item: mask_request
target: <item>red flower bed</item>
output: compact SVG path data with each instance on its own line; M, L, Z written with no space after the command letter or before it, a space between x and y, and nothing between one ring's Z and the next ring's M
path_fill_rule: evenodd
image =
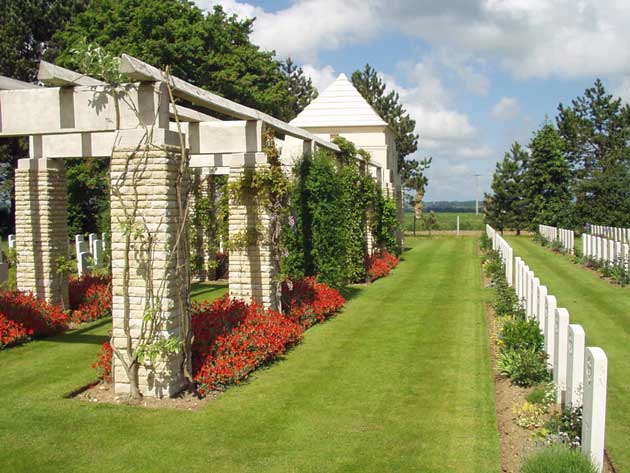
M307 277L297 281L287 281L283 282L282 291L282 308L284 313L289 315L292 319L306 329L314 324L322 322L340 310L346 302L342 295L336 290L323 283L318 283L315 277Z
M113 351L110 342L105 342L101 347L96 360L91 366L92 368L96 369L99 379L102 379L107 382L112 382L112 361Z
M193 367L194 378L199 384L199 392L203 394L215 389L220 389L243 380L255 369L276 359L301 340L302 328L283 314L270 310L264 310L256 304L248 305L225 296L202 310L193 311L193 330L201 326L210 328L199 333L195 331L195 337L193 345ZM218 323L208 323L202 319L218 319ZM233 323L233 328L228 328Z
M71 320L75 324L96 320L111 315L112 305L112 293L111 276L99 276L87 274L79 278L71 278L69 284L69 306L72 311Z
M242 382L255 369L276 359L301 340L304 329L331 316L342 307L345 301L339 292L316 281L314 277L283 285L283 303L284 313L263 309L257 304L248 304L225 296L210 303L192 304L192 330L194 335L192 349L193 378L198 384L201 394ZM92 365L102 375L108 373L111 377L111 347L108 343L103 345L97 361ZM105 364L110 367L107 373Z
M216 279L224 279L228 277L229 259L229 255L226 253L216 252L216 266L215 275Z
M68 315L62 311L60 307L48 303L30 294L17 291L0 291L0 348L18 343L30 338L54 334L67 329L69 320Z
M382 277L386 277L391 271L394 268L398 265L399 259L386 250L380 252L368 257L367 262L368 271L367 271L369 280L372 282Z

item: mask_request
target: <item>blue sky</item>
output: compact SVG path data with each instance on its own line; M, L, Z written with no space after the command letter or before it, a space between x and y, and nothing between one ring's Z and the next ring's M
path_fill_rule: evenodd
M417 123L417 131L420 135L420 148L414 157L433 156L434 163L428 174L430 181L426 199L431 200L466 200L475 198L474 174L480 174L481 192L488 190L494 166L515 139L527 144L535 129L548 117L553 120L559 102L569 103L600 77L614 95L630 98L630 55L628 51L630 3L626 0L322 0L267 1L195 0L202 9L217 4L242 17L257 17L251 39L265 49L275 50L280 58L290 56L302 65L320 89L324 88L340 73L350 74L368 62L381 73L388 86L398 90L406 107Z

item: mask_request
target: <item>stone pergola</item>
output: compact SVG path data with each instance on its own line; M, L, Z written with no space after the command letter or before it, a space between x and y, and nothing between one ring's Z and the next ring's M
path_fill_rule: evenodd
M189 167L204 175L223 174L238 180L246 170L268 166L263 140L266 129L273 129L280 145L291 139L291 149L299 155L320 147L338 153L338 147L324 138L258 111L213 94L127 55L122 55L120 71L133 82L115 86L45 62L41 63L38 78L46 87L0 77L0 137L29 136L29 158L19 160L15 181L16 208L17 276L18 288L54 303L66 303L68 295L67 276L56 273L59 258L68 258L67 187L64 158L111 157L111 227L113 306L113 348L121 352L141 339L149 302L148 289L160 287L159 308L162 320L157 335L165 338L183 335L189 288L188 275L181 281L181 254L169 259L167 248L188 233L178 234L178 225L186 219L175 193L185 152ZM264 243L231 250L229 261L229 290L232 297L248 300L254 299L269 307L278 306L270 247ZM138 376L140 390L144 395L161 397L177 393L184 384L184 358L180 352L161 357L149 368L140 365ZM229 215L230 237L267 221L253 201L230 202ZM132 238L128 212L130 202L133 207L134 219L152 231L152 247ZM114 384L116 393L130 392L130 386L123 360L114 355ZM172 103L169 94L196 107L203 112ZM382 176L381 166L368 163L371 175ZM289 165L293 157L283 151L283 164ZM150 255L153 266L149 272L145 262Z

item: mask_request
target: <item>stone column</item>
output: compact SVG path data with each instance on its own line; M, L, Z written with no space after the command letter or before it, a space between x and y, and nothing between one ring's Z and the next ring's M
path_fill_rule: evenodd
M207 227L207 232L204 236L205 242L205 246L204 250L205 259L204 263L207 271L207 278L210 280L215 280L217 275L217 270L216 266L217 262L216 255L218 250L216 242L217 238L217 203L216 205L217 194L216 175L208 175L202 188L209 202L208 217L209 223Z
M231 196L229 208L229 236L231 245L229 261L229 293L233 297L250 302L254 300L266 307L278 308L276 272L273 261L272 248L270 244L271 230L270 216L259 206L254 196L249 193L246 188L241 188L239 200ZM258 152L235 155L230 170L229 182L233 183L241 181L244 175L268 167L267 158L265 153Z
M16 229L17 271L17 281L18 289L31 292L38 297L54 304L63 304L67 308L68 294L68 276L57 274L57 261L59 257L68 258L67 197L67 184L65 166L63 160L42 159L20 159L15 174Z
M190 169L191 173L191 187L189 209L189 224L192 231L190 246L191 246L191 261L192 275L200 281L205 281L207 276L207 268L205 264L204 237L204 232L201 214L202 183L201 168Z
M114 355L114 386L116 394L130 393L135 376L130 377L125 365L138 347L161 347L168 340L182 343L190 332L187 230L182 231L186 201L180 198L182 211L179 206L176 187L182 158L177 133L156 128L151 145L144 143L138 151L143 135L139 129L119 132L111 162L111 229L113 304L113 329L112 344L122 357ZM161 349L154 363L147 359L138 364L137 382L140 391L144 396L159 397L172 396L185 386L184 367L190 358L180 346L179 352ZM183 180L183 192L188 183L186 174Z

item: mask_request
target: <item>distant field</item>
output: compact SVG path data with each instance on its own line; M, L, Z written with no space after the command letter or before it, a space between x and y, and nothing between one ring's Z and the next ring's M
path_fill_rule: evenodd
M456 221L458 214L460 218L460 230L483 230L483 214L475 215L475 213L462 213L436 212L437 224L433 229L436 230L456 230ZM413 231L413 227L414 213L405 213L405 231ZM425 230L423 223L421 221L417 221L416 228L419 231Z

